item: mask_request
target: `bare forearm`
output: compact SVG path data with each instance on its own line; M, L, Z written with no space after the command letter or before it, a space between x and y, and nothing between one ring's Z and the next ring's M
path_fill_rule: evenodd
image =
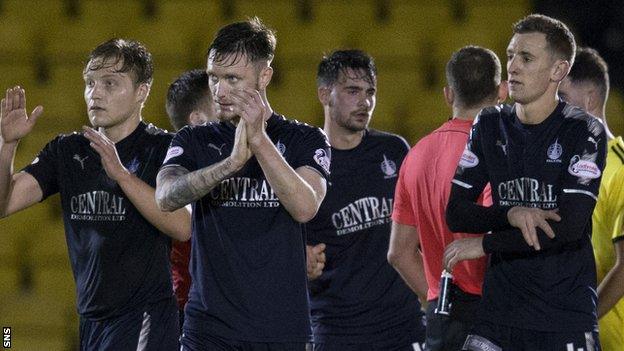
M185 241L189 239L191 234L191 218L190 213L186 208L182 208L176 211L168 213L160 210L155 201L155 189L132 174L130 174L118 183L128 198L145 219L166 235L180 241Z
M602 317L609 312L617 302L621 299L624 294L624 285L621 283L624 279L624 267L621 265L615 265L612 269L606 276L599 286L598 289L598 318Z
M300 222L306 222L313 218L318 210L324 194L317 194L311 185L306 182L286 161L280 154L268 138L264 138L258 145L252 146L252 151L256 157L271 187L279 199L281 203L292 216L296 220Z
M422 303L427 301L427 295L428 287L423 265L423 259L419 247L420 240L418 231L415 225L402 224L393 219L391 230L389 249L387 255L388 262L392 265L412 291L417 294Z
M4 144L0 139L0 217L6 217L12 186L13 169L14 159L17 147L17 143Z
M621 283L624 281L624 265L620 264L616 264L609 272L601 283L598 288L598 318L602 317L610 311L624 295L624 284Z
M207 194L222 181L233 175L241 167L234 164L229 157L220 162L210 166L190 173L182 167L176 166L165 167L159 173L157 179L156 198L159 208L165 211L172 211L183 207L190 203L198 200Z
M417 294L422 301L426 301L427 296L428 286L424 271L422 255L419 251L416 251L411 254L400 255L390 262L392 265L412 291Z

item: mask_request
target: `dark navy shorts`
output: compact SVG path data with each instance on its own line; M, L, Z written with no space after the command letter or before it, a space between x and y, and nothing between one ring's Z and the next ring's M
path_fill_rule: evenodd
M86 351L170 351L179 349L178 343L179 331L178 323L179 319L177 306L174 297L147 306L143 309L128 313L121 316L99 321L92 321L82 318L80 320L80 351Z
M473 329L466 339L462 350L475 351L527 351L531 350L550 351L599 351L601 350L597 331L577 332L572 331L568 332L546 332L524 329L510 327L488 323L478 323Z
M382 340L363 343L361 342L357 343L326 341L322 340L314 343L313 351L420 351L424 350L425 332L421 325L420 330L407 330L395 331Z
M251 342L231 340L214 335L205 335L207 334L197 335L188 329L184 331L181 340L181 346L180 351L202 351L206 350L215 351L306 351L306 343L293 343Z
M323 343L318 343L314 344L313 351L421 351L425 350L423 343L418 342L408 345L397 346L387 342L376 342L378 343L354 344Z
M435 309L437 306L438 299L431 300L428 304L426 314L427 321L426 322L426 351L434 351L461 350L466 338L473 326L476 312L480 302L480 296L466 293L457 288L455 292L450 316L436 314Z

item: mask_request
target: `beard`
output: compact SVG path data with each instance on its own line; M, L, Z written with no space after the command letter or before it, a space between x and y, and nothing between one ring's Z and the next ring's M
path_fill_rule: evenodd
M364 130L368 127L368 123L360 123L355 121L347 120L348 121L339 120L337 124L343 128L348 130L352 132L360 132Z
M349 114L345 116L336 116L334 119L337 125L346 130L353 132L361 132L367 128L370 121L370 117L363 121L360 121L357 116L351 115L353 114Z

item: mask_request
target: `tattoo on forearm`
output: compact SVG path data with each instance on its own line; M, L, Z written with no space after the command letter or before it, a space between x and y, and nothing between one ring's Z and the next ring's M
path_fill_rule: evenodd
M158 184L160 184L157 195L161 202L162 207L168 209L175 209L180 208L190 203L200 199L208 193L223 180L235 173L232 169L232 163L228 158L216 164L190 173L185 168L178 166L174 166L163 168L158 175Z

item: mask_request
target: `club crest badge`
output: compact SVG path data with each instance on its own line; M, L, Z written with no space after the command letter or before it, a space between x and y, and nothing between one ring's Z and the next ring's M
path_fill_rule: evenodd
M280 141L282 140L278 140L277 144L276 142L276 147L279 152L282 156L284 155L286 151L286 146Z
M383 161L381 163L381 169L385 176L383 177L386 179L396 177L397 175L396 171L397 171L396 163L394 161L387 159L386 155L384 153L383 157Z
M126 166L126 167L130 173L135 174L136 174L140 165L140 163L136 157Z
M562 145L558 143L558 139L556 139L554 143L549 146L547 150L547 158L548 156L547 162L552 162L561 163L560 159L563 153Z

